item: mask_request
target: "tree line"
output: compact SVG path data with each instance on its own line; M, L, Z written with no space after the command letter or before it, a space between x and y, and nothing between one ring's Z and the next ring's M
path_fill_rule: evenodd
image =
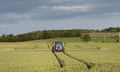
M81 37L82 35L82 33L99 32L120 32L120 28L115 28L109 27L111 28L107 28L102 30L93 30L81 29L67 30L51 30L37 31L27 33L15 35L11 34L5 34L7 35L4 34L0 36L0 42L13 42L28 41L32 40L47 39L51 38L64 37ZM85 39L89 39L88 40L91 38L87 35L85 35Z
M102 30L100 31L102 32L120 32L120 27L108 27L110 28L106 28Z
M12 42L27 41L33 40L46 39L52 38L63 37L80 37L81 36L81 32L86 32L86 33L94 30L46 30L44 31L38 31L32 32L21 34L16 35L10 34L4 35L6 34L1 35L0 38L0 42Z

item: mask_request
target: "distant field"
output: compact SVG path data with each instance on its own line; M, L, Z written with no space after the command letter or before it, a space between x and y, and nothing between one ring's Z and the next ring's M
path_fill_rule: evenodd
M92 37L105 37L103 36L108 37L113 37L118 36L118 33L116 32L93 32L88 34Z
M65 42L83 42L83 40L79 37L67 37L65 38L56 38L48 39L49 42L54 42L56 40L61 40ZM104 42L108 43L109 42L116 42L116 39L112 37L105 37L107 38L101 37L91 37L91 42Z
M120 72L120 47L119 43L113 42L114 43L110 42L103 43L101 42L82 42L79 38L73 37L75 38L61 38L44 40L40 41L41 40L23 42L9 43L0 43L0 72ZM53 40L61 40L65 41L65 53L58 52L56 54L58 57L63 66L64 67L60 67L60 65L58 61L54 55L51 51L51 42L55 41ZM90 68L89 66L90 64Z

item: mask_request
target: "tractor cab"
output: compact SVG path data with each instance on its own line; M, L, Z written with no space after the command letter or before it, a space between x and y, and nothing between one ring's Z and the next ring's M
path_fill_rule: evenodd
M52 52L56 52L54 51L59 52L64 52L64 48L63 43L62 41L55 41L52 47Z

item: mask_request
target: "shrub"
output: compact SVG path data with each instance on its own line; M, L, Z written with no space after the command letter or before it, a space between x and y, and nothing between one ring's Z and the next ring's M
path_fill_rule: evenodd
M82 40L86 42L90 41L91 39L91 38L88 34L84 34L82 37Z

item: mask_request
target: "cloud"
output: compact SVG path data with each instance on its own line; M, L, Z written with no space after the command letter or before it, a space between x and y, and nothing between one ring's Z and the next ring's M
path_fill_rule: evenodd
M25 14L20 14L12 12L10 13L8 13L3 15L2 14L3 18L12 19L29 19L31 17L29 15Z
M115 26L120 26L119 20L120 18L120 0L0 0L0 32L4 33L7 32L15 32L16 30L16 34L18 32L32 31L34 27L35 31L37 29L39 30L40 28L47 29L58 29L59 27L62 28L66 29L67 28L83 28L84 26L84 25L88 28L97 28L97 23L98 25L99 23L98 28L101 26L101 28L109 25L112 26L117 25ZM40 24L40 26L37 25ZM104 24L105 24L107 25L105 26ZM102 23L103 25L101 25ZM8 26L9 24L9 28ZM74 25L75 24L77 25ZM113 24L115 25L112 25ZM94 26L91 26L92 25Z
M82 13L80 12L84 13L85 11L85 13L90 11L90 10L93 8L88 5L54 5L50 6L44 5L45 6L40 6L35 8L31 10L27 13L29 17L30 15L31 17L31 19L43 20L43 19L47 20L45 19L55 19L68 18L76 16L79 16L77 15Z
M11 1L7 0L0 0L0 22L5 21L3 22L10 21L14 21L12 22L19 20L44 20L48 19L46 20L56 19L71 18L79 16L85 16L83 17L92 16L90 17L97 15L105 14L110 13L109 15L119 15L119 14L115 12L120 12L120 1L118 0L90 0L92 1L86 0L21 0L19 1L15 0Z
M50 9L62 11L88 11L92 8L90 6L86 5L71 5L73 6L66 5L62 5L60 6L41 6L38 8L46 9Z
M0 28L4 28L8 27L8 25L2 24L0 24Z
M106 13L109 15L120 15L120 12L112 12L110 13Z
M82 12L87 11L90 9L90 6L87 6L83 5L85 6L76 5L74 6L55 6L51 7L55 10L70 11L84 11Z

